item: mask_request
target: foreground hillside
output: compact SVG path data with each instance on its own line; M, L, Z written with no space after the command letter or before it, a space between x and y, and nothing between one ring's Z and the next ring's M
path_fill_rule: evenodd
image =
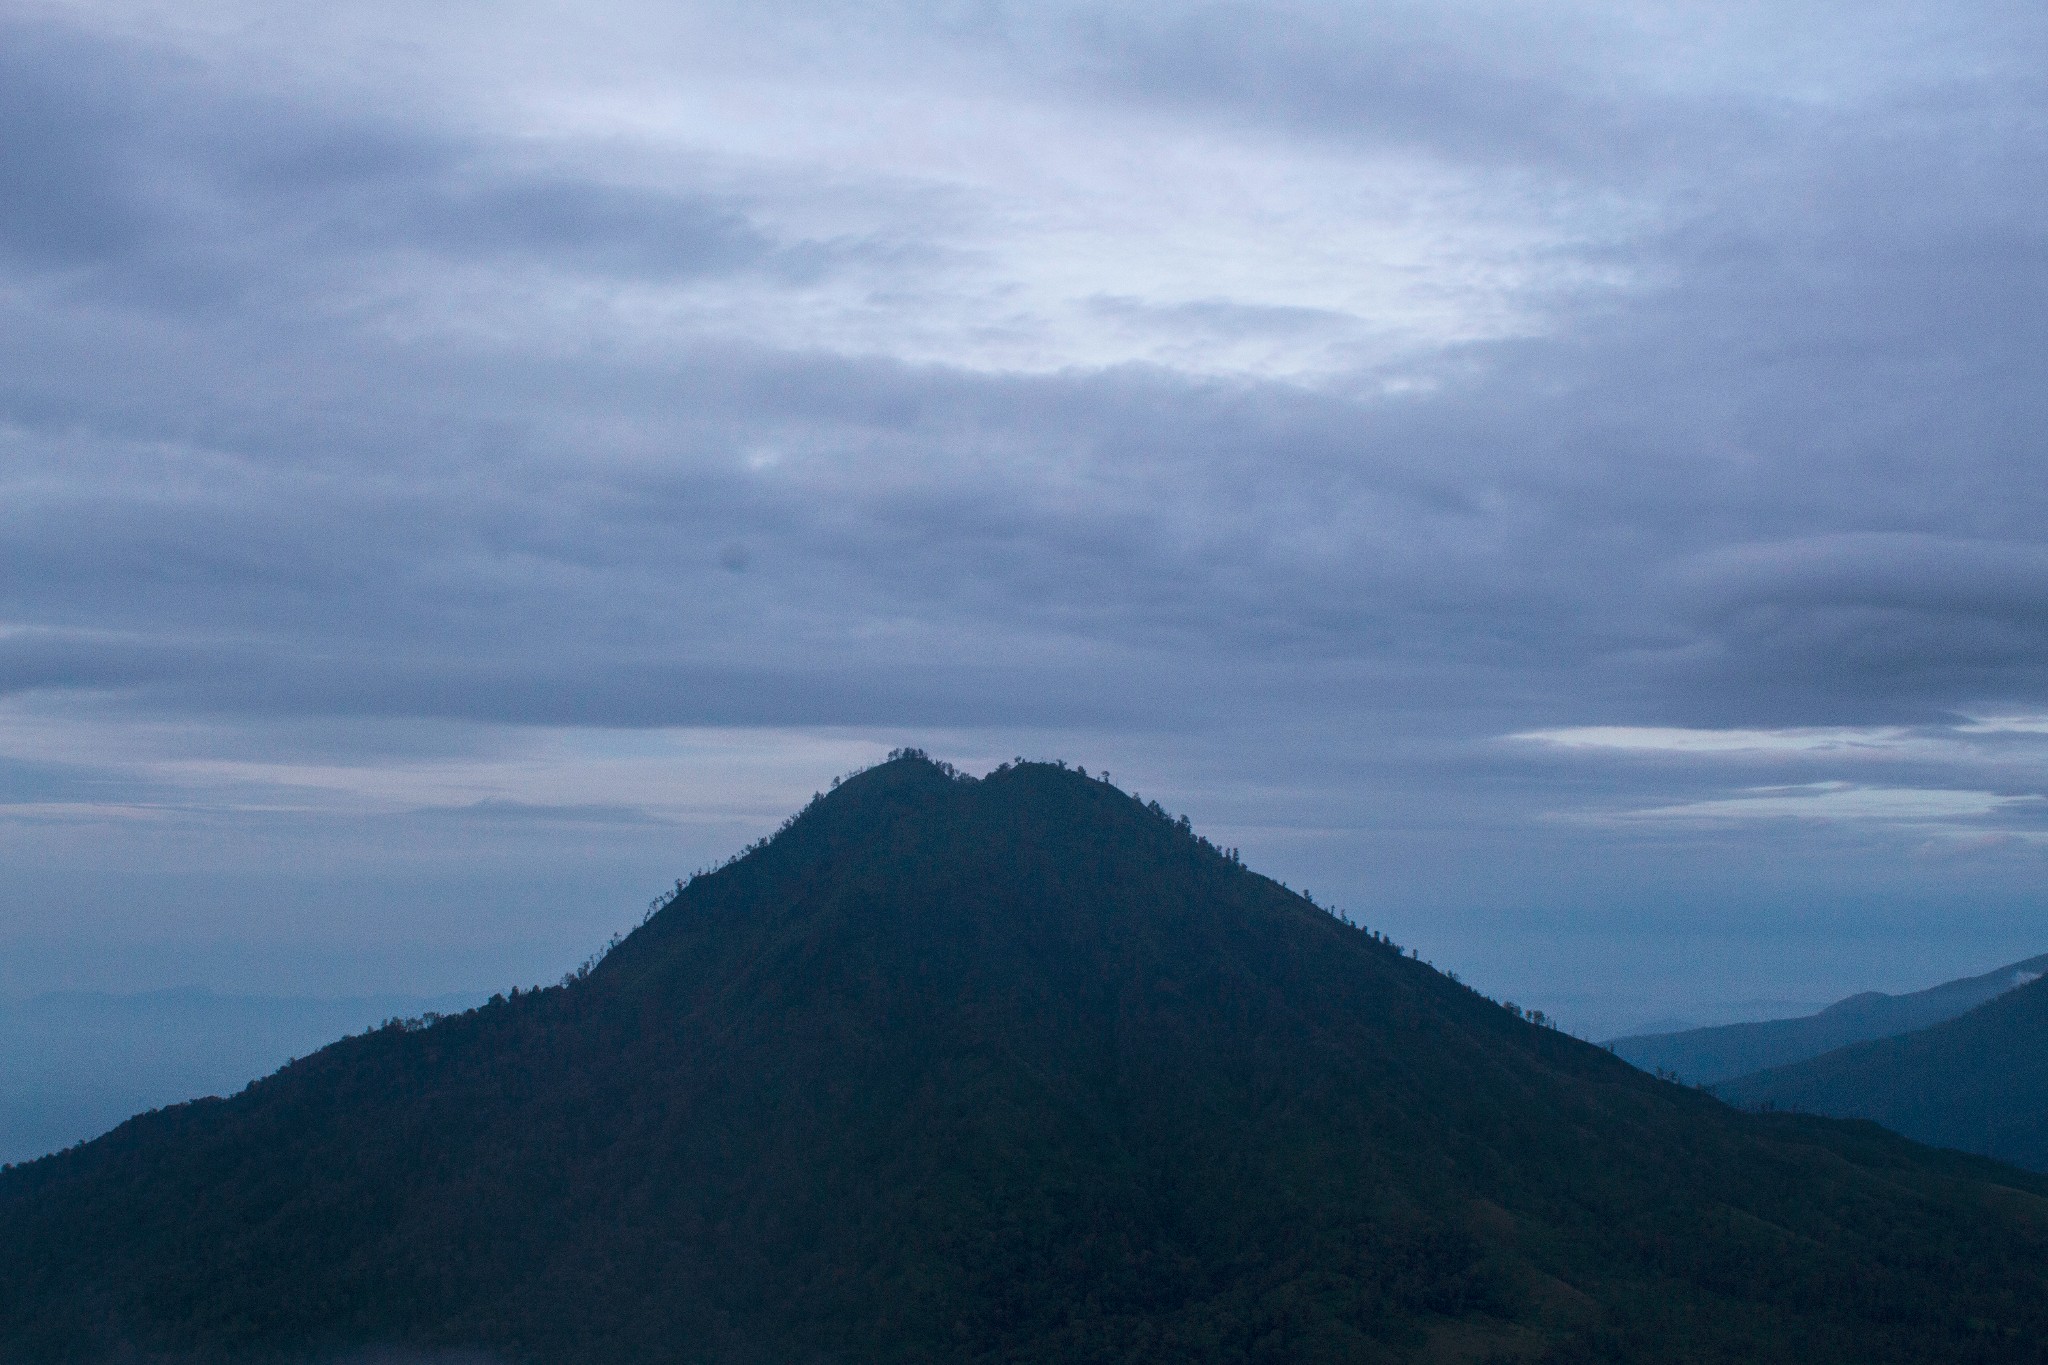
M1019 765L970 782L912 754L852 778L746 857L690 885L583 979L419 1027L394 1026L336 1044L236 1096L147 1114L89 1145L0 1174L0 1362L307 1360L366 1346L481 1348L509 1362L1140 1361L1962 1362L2048 1361L2048 1182L1968 1156L1926 1150L1867 1125L1739 1112L1518 1017L1273 884L1117 789L1056 766Z
M1793 1064L1854 1043L1904 1034L1944 1022L2048 973L2048 955L2039 955L1989 972L1900 996L1868 991L1842 1000L1813 1015L1796 1018L1734 1024L1618 1038L1606 1045L1617 1054L1645 1071L1671 1073L1690 1084L1711 1085L1754 1072Z
M2048 1172L2048 978L2007 993L1951 1021L1906 1035L1844 1048L1805 1062L1741 1077L1715 1088L1733 1104L1871 1119L1923 1142L1982 1154Z

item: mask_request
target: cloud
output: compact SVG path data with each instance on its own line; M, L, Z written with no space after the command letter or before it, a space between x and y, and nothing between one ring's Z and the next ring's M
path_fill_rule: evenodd
M111 72L95 69L96 48L61 31L7 25L0 49L0 178L10 189L0 200L0 255L32 268L60 268L101 259L133 247L147 231L147 216L134 185L137 169L124 154L135 136L134 113L113 96Z
M1810 727L1773 730L1616 726L1584 726L1522 732L1507 739L1573 750L1699 755L1825 755L1833 759L1863 753L1892 756L1921 742L1903 727Z
M1927 611L1944 615L1959 611L2036 614L2048 593L2048 547L2028 542L1965 541L1922 534L1865 532L1727 547L1697 558L1683 570L1700 599L1721 611L1736 611L1760 605L1810 602Z
M1790 728L1774 730L1612 726L1559 728L1510 734L1506 740L1576 765L1612 771L1625 764L1655 774L1655 784L1701 793L1673 802L1577 813L1585 819L1725 826L1732 822L1803 821L1886 830L1911 838L1937 833L1945 839L1994 848L2038 839L2033 830L1984 830L1982 821L2028 822L2044 798L2032 790L2048 784L2048 756L2027 716L1996 724L1955 716L1948 725ZM1736 771L1799 774L1809 779L1780 785L1723 785ZM1972 782L1997 784L1998 790L1971 786Z
M1112 16L1096 9L1069 19L1077 33L1065 55L1074 80L1108 98L1145 101L1341 142L1411 148L1465 159L1547 167L1613 154L1617 144L1645 132L1641 91L1626 117L1593 74L1596 60L1616 57L1617 33L1586 10L1568 7L1400 5L1364 10L1338 5L1213 3L1193 6L1137 6Z
M172 10L46 9L8 21L1 52L0 225L0 733L13 800L191 810L269 830L469 806L433 837L488 839L521 808L645 810L655 820L710 818L661 782L659 761L608 767L593 734L660 756L677 734L809 735L769 789L717 765L762 811L817 784L797 770L946 731L965 753L1092 752L1256 829L1349 848L1346 876L1458 915L1457 895L1572 906L1700 884L1709 841L1749 876L1765 839L1783 876L1843 884L1816 828L2023 822L2030 805L1903 815L1913 801L1983 801L2040 787L2048 588L2038 436L2048 412L2041 20L2003 7L1682 6L1647 17L1581 6L1457 5L658 6L265 9L222 1ZM1598 826L1538 819L1556 812L1691 811Z
M418 813L447 818L518 823L539 822L558 824L638 825L660 823L646 811L630 806L611 804L541 804L494 798L486 798L461 807L434 809Z
M1774 521L1881 522L1857 462L1897 472L1875 486L1920 496L1905 423L1864 449L1842 443L1876 428L1833 346L1862 326L1892 364L1950 370L1985 339L1937 328L1871 330L1878 291L1923 322L1957 305L1878 261L1918 261L2005 202L1982 184L1935 215L1926 189L1872 178L1832 110L1855 99L1883 113L1911 81L1834 90L1756 161L1709 214L1611 205L1602 252L1629 245L1631 285L1564 296L1529 336L1456 346L1357 385L1287 383L1232 347L1357 325L1358 311L1293 302L1265 287L1076 294L1075 314L1180 335L1151 369L969 370L921 359L920 309L963 277L957 212L891 266L888 320L911 358L790 347L776 320L820 306L817 280L787 262L832 260L834 236L788 231L790 172L736 159L486 133L398 105L377 116L232 85L221 68L69 35L62 62L124 72L171 114L145 131L98 79L105 165L187 167L178 195L132 168L117 197L149 205L134 269L151 278L227 261L239 292L176 322L143 322L44 295L17 300L11 400L17 453L48 471L10 548L29 575L10 612L42 637L15 645L17 686L137 687L163 704L653 723L936 720L1117 713L1099 679L1136 666L1229 689L1250 661L1421 669L1475 704L1541 677L1703 722L1739 708L1801 722L2029 696L2036 670L2029 543L1977 533L1847 529L1773 538ZM1092 98L1285 113L1299 95L1334 125L1371 106L1443 134L1430 156L1488 166L1528 164L1534 103L1554 102L1558 128L1664 108L1645 48L1586 14L1392 12L1371 20L1303 6L1131 14L1094 58ZM1079 98L1067 46L1105 18L1077 10L1037 28L1015 14L949 31L938 87L1012 49L1015 99ZM1924 95L1887 154L1921 161L1959 128L2000 156L2003 112ZM1901 206L1892 237L1845 231L1851 207L1876 192ZM1590 52L1632 54L1594 97L1568 54L1597 30ZM1750 71L1684 94L1750 110L1763 78ZM1760 369L1743 336L1784 335L1791 363ZM1539 34L1507 56L1474 36L1503 22ZM115 397L72 378L96 363L132 376ZM1052 665L1008 692L995 680L1026 656ZM841 188L856 211L883 192L850 170ZM777 23L834 26L838 11L792 8ZM897 659L939 685L881 677ZM713 577L743 542L749 570ZM1682 119L1658 137L1705 136Z
M12 644L16 687L130 689L160 705L641 724L1127 716L1106 679L1149 670L1234 705L1248 670L1299 669L1274 704L1300 705L1329 665L1426 675L1451 712L1538 687L1546 714L1594 696L1697 726L1744 712L1752 728L1925 718L1938 707L2029 700L2038 684L2030 543L1965 524L1984 504L1948 506L1914 460L1930 435L1926 388L1855 375L1858 336L1900 373L1957 373L1990 347L2010 367L2030 269L2024 238L2004 241L2005 294L1965 291L1999 319L1991 334L1942 326L1959 297L1925 282L1944 246L2000 224L2029 169L2003 133L2012 111L1928 93L1908 73L1798 109L1765 101L1753 70L1684 94L1771 116L1795 138L1724 125L1714 137L1757 153L1726 186L1682 156L1711 205L1611 202L1594 237L1544 266L1568 282L1605 256L1626 283L1554 294L1528 327L1304 385L1239 347L1375 323L1356 309L1298 303L1257 273L1108 295L1074 274L1071 313L1146 333L1151 366L1052 370L955 346L964 366L928 363L923 310L970 277L1000 294L1053 238L959 237L986 182L960 178L947 213L898 221L887 268L788 216L825 182L728 152L715 123L686 124L716 155L556 135L504 138L400 103L374 115L233 84L230 69L67 34L55 63L127 75L82 80L93 128L148 229L86 294L16 296L8 400L16 460L41 471L8 549L25 573L7 613L33 633ZM1522 166L1536 92L1579 121L1572 48L1633 53L1596 97L1620 121L1666 105L1633 38L1583 14L1500 19L1548 35L1506 58L1474 36L1495 17L1285 8L1128 16L1087 79L1138 104L1283 110L1291 91L1321 88L1330 120L1353 98L1447 133L1434 158ZM799 348L782 319L824 320L818 261L860 286L890 285L879 318L903 355L877 355L832 323ZM1104 18L1075 11L1033 34L1000 94L1055 110L1079 88L1059 51ZM1966 408L1974 479L2016 469L2020 386L2001 383ZM236 287L199 311L145 319L99 305L146 298L148 279L200 277L223 265ZM1847 100L1892 121L1883 156L1929 170L1928 183L1886 177L1835 113ZM849 215L938 201L852 167L832 192ZM929 79L945 89L1010 48L965 24ZM1950 138L1966 134L2018 173L2006 190L1933 161ZM1528 221L1527 201L1472 180L1468 199ZM126 113L154 83L165 117L146 130ZM1888 237L1864 226L1872 195L1898 208ZM1907 507L1944 530L1871 530ZM776 22L832 28L838 11L795 8ZM183 167L178 194L137 166ZM1482 123L1504 131L1483 157L1469 140ZM1173 121L1131 126L1182 147ZM1328 159L1279 142L1268 159ZM1778 335L1779 364L1746 339ZM1658 137L1706 137L1682 119Z
M1856 533L1724 548L1700 557L1681 571L1698 612L1728 653L1748 668L1806 680L1829 674L1837 686L1873 685L1965 697L1974 688L2002 691L2048 660L2048 548L2022 541L1972 541L1909 533Z
M2048 716L2034 715L1976 717L1954 728L1960 733L1991 735L2037 735L2048 734Z
M1797 819L1833 822L1869 822L1925 828L1943 828L1988 817L2031 813L2048 807L2048 799L2036 794L2014 795L1975 791L1872 787L1843 782L1821 782L1788 787L1750 789L1734 796L1631 811L1624 818L1639 820L1698 821Z

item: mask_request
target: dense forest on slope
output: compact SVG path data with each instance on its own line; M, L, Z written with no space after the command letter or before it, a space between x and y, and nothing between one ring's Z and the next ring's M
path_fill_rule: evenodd
M1509 1011L1259 875L1157 809L1074 769L1021 763L972 781L911 753L848 780L742 859L693 880L585 976L441 1020L394 1025L332 1045L236 1095L145 1114L93 1143L0 1173L0 1359L14 1365L121 1360L298 1361L369 1346L480 1348L513 1362L1139 1361L1962 1362L2048 1361L2048 1181L1985 1160L1918 1147L1868 1124L1739 1112Z
M2048 955L2039 955L1983 974L1896 996L1870 990L1844 999L1810 1016L1620 1037L1606 1046L1643 1070L1674 1075L1685 1083L1710 1085L1771 1068L1790 1065L1854 1043L1909 1033L1951 1019L2048 973Z
M1734 1079L1714 1088L1733 1104L1868 1119L1923 1142L1991 1156L2040 1171L2048 1171L2048 978L2009 992L1951 1021L1909 1034L1846 1047L1811 1060Z

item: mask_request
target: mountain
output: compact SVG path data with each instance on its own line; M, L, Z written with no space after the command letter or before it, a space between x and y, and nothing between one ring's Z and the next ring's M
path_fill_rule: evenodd
M1848 997L1811 1016L1623 1037L1606 1044L1617 1054L1645 1071L1673 1074L1688 1083L1706 1085L1805 1060L1853 1043L1908 1033L1956 1017L1997 996L2048 974L2048 953L1977 976L1951 981L1922 991L1895 996L1873 991Z
M585 975L431 1023L396 1024L334 1044L236 1095L147 1113L93 1142L0 1174L0 1362L323 1362L361 1351L468 1352L525 1362L1549 1362L2048 1362L2048 1180L1973 1156L1925 1149L1869 1124L1736 1110L1507 1010L1241 865L1156 808L1063 765L1019 764L970 781L912 752L851 778L736 861L694 879Z
M1736 1105L1870 1119L1922 1142L1981 1154L2048 1172L2048 979L2038 979L1951 1020L1923 1030L1839 1049L1814 1059L1734 1079L1716 1087L1716 1092Z
M15 1002L0 1002L0 1162L23 1161L102 1133L138 1111L209 1094L231 1093L296 1056L307 1054L337 1037L393 1017L458 1012L480 997L371 996L344 998L236 995L184 987L137 994L52 992Z

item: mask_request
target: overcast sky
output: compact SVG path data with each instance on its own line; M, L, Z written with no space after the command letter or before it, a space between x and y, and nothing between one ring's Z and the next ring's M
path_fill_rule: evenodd
M2037 4L899 3L0 1L0 993L193 985L317 993L484 989L559 976L675 878L766 831L831 778L911 742L976 771L1011 755L1063 757L1112 776L1492 993L1547 1007L1586 1033L1922 985L2048 949L2048 13Z

